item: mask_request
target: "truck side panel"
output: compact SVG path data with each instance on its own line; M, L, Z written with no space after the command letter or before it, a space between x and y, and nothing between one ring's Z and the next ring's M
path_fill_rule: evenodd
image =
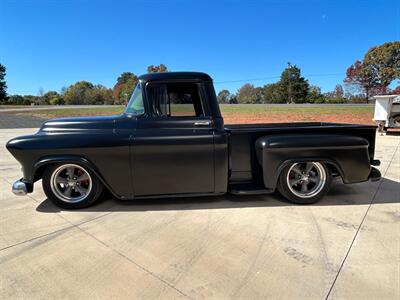
M285 123L283 124L265 124L243 125L227 125L226 130L230 135L230 171L231 171L229 183L234 183L246 181L252 181L262 183L263 173L262 167L258 164L255 144L256 140L261 137L266 136L282 135L286 134L295 135L307 134L314 135L348 135L363 138L368 141L369 145L367 149L369 158L371 161L374 155L376 127L372 126L344 124L324 123Z
M284 167L300 161L317 161L324 162L336 168L343 179L343 183L354 183L368 180L371 169L368 148L369 144L366 139L359 137L339 135L277 135L258 138L256 142L256 150L258 162L263 167L263 181L266 188L275 189L279 175Z

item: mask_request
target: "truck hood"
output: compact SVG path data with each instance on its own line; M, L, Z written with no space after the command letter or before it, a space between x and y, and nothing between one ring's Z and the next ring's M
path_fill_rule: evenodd
M115 115L111 116L105 116L75 117L52 119L44 122L40 128L39 132L57 132L64 131L68 132L73 131L105 131L114 129L116 120L120 118L123 115Z

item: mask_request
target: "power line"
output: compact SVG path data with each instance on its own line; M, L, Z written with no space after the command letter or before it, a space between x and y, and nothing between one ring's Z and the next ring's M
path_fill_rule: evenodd
M232 83L242 82L255 81L265 80L272 79L276 79L281 77L279 76L271 76L271 77L253 78L246 79L242 79L226 81L219 81L213 83L215 84Z
M215 84L236 83L244 82L263 81L261 80L277 79L281 77L279 76L271 76L269 77L251 78L245 79L241 79L225 81L217 81L213 83ZM346 74L344 73L328 73L326 74L307 74L303 76L306 77L319 77L338 76L343 76Z

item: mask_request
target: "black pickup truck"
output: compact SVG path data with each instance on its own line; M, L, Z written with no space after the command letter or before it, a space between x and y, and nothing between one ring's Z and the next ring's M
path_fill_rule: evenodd
M7 143L7 148L22 166L23 178L13 184L13 193L23 195L33 191L34 182L41 179L46 196L59 206L66 208L82 208L90 205L98 199L104 188L120 199L222 195L226 193L245 195L272 193L277 189L284 197L293 202L303 204L316 202L327 193L333 177L340 176L345 184L380 179L380 172L370 165L379 165L379 161L374 159L376 127L371 126L325 123L303 123L224 125L211 79L207 74L194 72L149 73L141 77L123 114L113 116L65 118L46 121L36 134L14 138Z

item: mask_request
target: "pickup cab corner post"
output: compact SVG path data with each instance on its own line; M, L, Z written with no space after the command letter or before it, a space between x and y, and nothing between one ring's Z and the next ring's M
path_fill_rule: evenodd
M93 205L105 188L119 199L170 197L207 196L224 194L247 195L271 193L277 189L289 201L302 204L314 203L322 198L328 191L333 177L341 177L346 184L380 179L380 172L371 165L379 165L379 161L374 159L376 126L313 122L301 123L225 125L218 105L211 77L204 73L192 72L149 73L140 77L125 111L119 115L104 117L81 117L47 120L36 134L14 138L7 143L7 148L22 166L23 176L13 184L13 192L20 196L33 191L34 183L41 179L46 197L62 208L81 208Z

